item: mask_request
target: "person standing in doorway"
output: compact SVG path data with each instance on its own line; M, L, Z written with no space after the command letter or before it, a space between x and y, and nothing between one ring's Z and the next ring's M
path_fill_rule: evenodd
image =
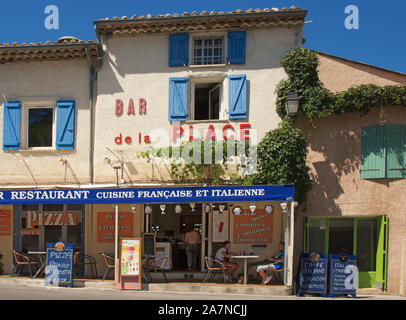
M188 271L197 270L197 260L199 249L200 235L194 228L192 224L188 224L186 228L185 241L186 245L185 252L186 250L187 259Z

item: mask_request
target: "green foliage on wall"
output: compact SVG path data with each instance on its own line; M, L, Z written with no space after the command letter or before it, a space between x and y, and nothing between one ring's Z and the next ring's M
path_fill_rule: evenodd
M293 126L289 121L282 121L276 129L269 131L259 144L257 152L258 156L258 166L257 173L247 178L250 184L273 184L277 185L293 183L295 187L295 200L302 204L305 202L307 193L311 190L312 183L309 175L310 169L306 164L306 158L308 153L307 146L307 142L301 131Z
M195 140L184 142L178 146L171 146L154 150L138 153L137 158L145 158L151 161L155 161L152 159L169 160L170 168L170 175L173 182L178 184L185 183L203 183L211 185L230 184L235 184L241 182L243 177L234 172L229 172L229 163L233 161L233 157L237 157L244 158L249 157L250 147L248 141L227 140L221 141L212 141ZM246 167L244 163L236 165L237 170Z
M277 112L282 118L286 116L286 112L284 105L286 97L289 92L295 92L301 97L299 111L305 114L311 121L320 118L326 117L332 114L340 114L348 112L359 112L364 115L369 112L371 108L388 105L402 105L406 108L406 87L393 85L381 86L370 84L365 84L357 86L336 94L325 88L318 77L318 72L319 60L316 52L302 48L296 48L289 51L281 61L281 63L288 75L289 79L282 80L277 86L276 90L277 96Z

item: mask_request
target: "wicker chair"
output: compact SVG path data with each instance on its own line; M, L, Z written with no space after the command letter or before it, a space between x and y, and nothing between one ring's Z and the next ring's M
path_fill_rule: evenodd
M31 266L35 266L38 270L38 262L34 260L28 255L22 253L15 250L13 250L13 253L15 261L17 265L14 272L13 271L13 275L18 273L21 272L24 266L28 266L30 275L31 278L32 276L32 271Z

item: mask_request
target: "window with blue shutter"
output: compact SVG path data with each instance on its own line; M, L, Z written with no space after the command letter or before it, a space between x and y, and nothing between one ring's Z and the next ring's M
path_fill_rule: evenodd
M74 149L75 127L75 101L57 101L57 116L56 139L56 149L67 149L69 150Z
M406 126L400 125L389 125L387 126L382 126L366 127L362 128L361 162L361 179L386 178L406 178Z
M246 41L246 32L244 31L232 31L228 33L228 53L227 62L230 64L243 64L245 63Z
M177 78L170 78L169 81L169 121L186 121L188 116L187 112L188 100L188 78L175 77Z
M229 119L242 119L247 118L247 100L246 76L244 73L239 75L232 75L228 76L229 80Z
M20 145L21 139L20 141L21 113L21 102L4 102L3 129L3 150L20 150Z
M188 34L173 34L169 36L169 67L180 66L187 66L189 58L189 38Z

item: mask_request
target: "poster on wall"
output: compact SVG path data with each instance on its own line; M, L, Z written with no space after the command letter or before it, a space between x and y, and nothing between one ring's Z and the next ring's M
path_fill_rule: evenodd
M221 214L219 210L213 210L213 216L212 214L213 220L213 242L223 242L227 240L229 240L229 214L228 210L224 210Z
M120 270L121 276L140 276L141 254L140 249L141 239L121 239Z
M272 243L273 233L273 210L268 210L267 212L263 209L256 209L253 215L250 210L242 210L241 215L233 215L233 244L245 244L256 245L267 244Z
M11 235L11 210L0 210L0 236L2 236Z
M115 212L98 212L97 217L97 242L114 242L115 236ZM119 237L132 237L134 234L134 215L130 212L119 212L119 225L118 229Z

